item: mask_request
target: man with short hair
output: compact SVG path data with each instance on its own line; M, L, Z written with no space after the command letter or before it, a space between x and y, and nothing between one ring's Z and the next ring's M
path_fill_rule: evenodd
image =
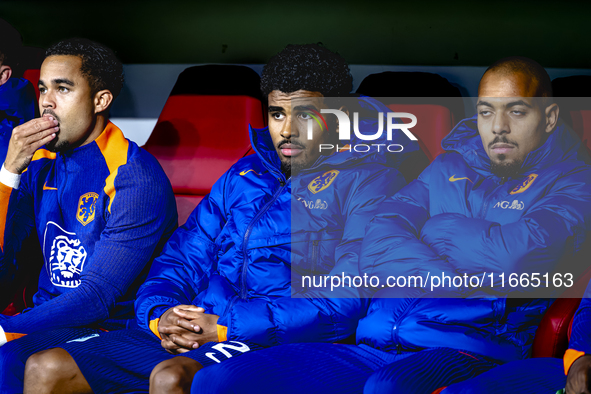
M360 272L377 276L382 284L389 278L459 277L495 277L493 289L448 284L432 293L428 286L377 288L366 315L359 323L356 337L359 345L296 344L264 349L204 370L193 380L192 393L248 392L243 386L245 381L259 393L277 392L290 393L390 393L430 393L439 388L468 379L506 362L527 357L540 319L550 303L548 299L510 298L509 274L568 272L559 262L573 257L580 250L591 228L591 168L585 148L573 132L558 122L559 108L552 103L549 77L540 65L527 58L508 58L497 62L486 71L480 82L476 117L460 122L442 142L445 151L418 178L382 204L367 228L360 259ZM528 292L536 289L522 284L519 291ZM504 288L498 281L503 273L505 277Z
M15 261L25 239L36 236L41 247L44 262L38 281L38 291L33 298L34 306L15 316L0 316L0 385L2 392L22 392L25 361L32 353L84 336L91 337L104 330L113 330L135 325L133 300L153 258L158 255L177 224L176 206L170 183L155 158L124 137L121 131L108 120L108 110L124 84L122 65L110 49L85 39L71 39L59 42L48 49L40 71L39 104L42 116L15 128L12 134L6 159L0 172L0 282L4 299L12 294L11 282L16 275L31 268Z
M0 161L5 158L9 142L13 128L27 122L35 117L35 103L36 99L33 86L25 79L13 75L15 66L18 62L19 52L22 46L20 34L9 24L0 18Z
M347 95L353 86L348 64L338 55L319 45L308 45L290 45L270 60L263 70L261 88L268 101L268 129L250 130L252 145L256 154L241 159L216 182L211 192L170 240L162 255L155 262L148 279L137 294L136 311L142 329L108 333L81 343L73 343L32 356L27 363L25 392L43 393L53 390L63 393L149 391L155 393L188 392L194 375L202 368L259 348L285 343L307 341L333 342L351 336L365 309L354 288L342 289L351 298L331 299L321 292L295 283L304 275L358 275L358 250L365 226L378 204L405 184L403 176L389 165L388 155L381 152L356 153L352 149L336 152L339 124L327 115L325 121L312 122L312 139L308 139L308 121L327 108L347 110L344 106L334 107L328 97ZM404 141L405 154L389 154L400 162L418 152L418 146L401 133L395 137ZM332 145L331 149L319 150L320 144Z

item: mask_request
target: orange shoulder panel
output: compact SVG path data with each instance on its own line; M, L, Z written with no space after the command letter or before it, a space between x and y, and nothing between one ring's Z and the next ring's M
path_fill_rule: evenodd
M114 183L120 166L125 165L127 161L129 142L123 135L120 129L112 123L109 122L102 133L95 141L104 157L110 173L105 182L104 192L109 196L109 202L108 209L111 213L111 206L116 194Z

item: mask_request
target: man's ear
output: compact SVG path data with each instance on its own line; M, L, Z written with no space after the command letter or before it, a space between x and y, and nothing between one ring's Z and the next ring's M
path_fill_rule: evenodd
M546 125L545 132L547 133L551 133L554 129L557 123L559 115L559 106L555 103L554 103L545 108L545 117Z
M100 113L106 111L109 107L113 100L113 94L108 90L102 90L97 92L94 97L95 113Z
M345 106L341 106L338 110L344 113L349 117L349 111L347 107ZM339 130L339 122L337 118L336 120L336 131L338 134Z
M2 85L8 81L12 74L12 70L10 66L6 65L2 65L1 67L0 65L0 85Z

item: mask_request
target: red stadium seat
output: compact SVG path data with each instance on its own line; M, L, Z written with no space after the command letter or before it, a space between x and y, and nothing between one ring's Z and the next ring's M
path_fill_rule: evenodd
M394 111L411 113L417 117L417 124L412 130L413 134L418 137L421 147L431 161L444 150L441 147L441 141L451 130L459 120L465 117L463 103L459 89L450 84L446 79L436 74L417 72L385 72L377 74L373 74L366 77L359 86L357 93L379 99L387 106Z
M266 118L260 96L260 79L257 73L248 67L228 65L207 65L191 67L181 73L164 107L152 134L144 147L158 159L171 182L176 197L179 216L179 224L183 224L196 206L210 190L215 181L239 159L252 152L248 131L248 124L258 128L264 127Z
M38 84L40 76L40 70L38 69L27 69L23 74L23 78L24 78L31 82L35 90L37 99L38 101L40 94Z

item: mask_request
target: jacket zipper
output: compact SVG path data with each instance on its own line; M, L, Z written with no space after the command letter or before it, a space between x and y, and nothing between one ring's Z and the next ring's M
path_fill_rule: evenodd
M315 273L316 271L317 260L318 258L319 240L314 240L312 246L312 272Z
M258 212L250 223L245 232L243 239L243 245L242 249L243 253L243 264L241 278L241 282L240 297L245 300L247 296L246 279L248 264L247 244L251 233L252 229L256 223L266 212L277 199L281 193L285 188L290 181L291 178L284 182L280 179L281 187L276 191L271 200L266 203L262 209Z
M414 299L412 302L404 311L395 321L393 329L393 338L394 342L396 345L397 354L401 354L401 345L399 342L399 326L403 318L409 313L411 309L413 309L415 305L418 301L420 299Z
M489 202L492 198L498 188L499 187L496 187L494 192L489 195L485 200L485 202L483 206L483 209L481 218L484 219L485 219L487 211L488 211ZM502 177L501 179L500 186L502 186L506 181L506 177Z

